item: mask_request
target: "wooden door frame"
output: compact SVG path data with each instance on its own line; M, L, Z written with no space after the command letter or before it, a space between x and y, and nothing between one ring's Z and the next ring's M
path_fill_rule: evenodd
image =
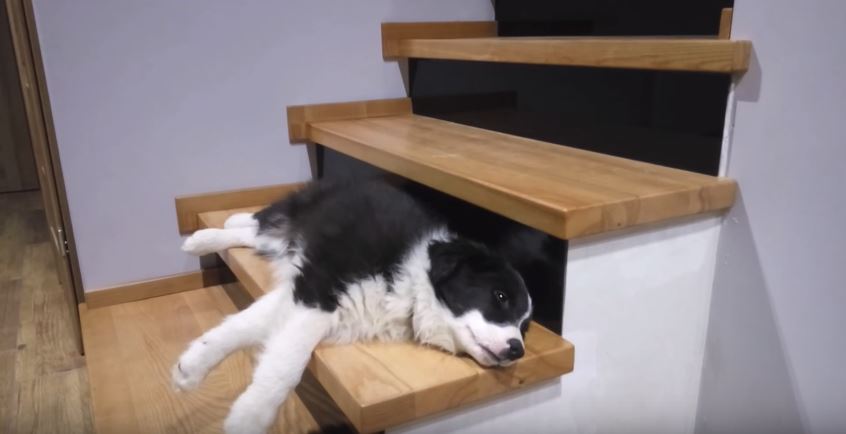
M60 280L65 288L72 320L76 328L74 334L77 338L78 349L82 352L81 334L79 330L79 320L78 303L84 302L84 294L62 171L59 156L56 137L33 8L32 0L4 0L11 33L32 147L35 155L42 196L54 245L57 250L57 269Z

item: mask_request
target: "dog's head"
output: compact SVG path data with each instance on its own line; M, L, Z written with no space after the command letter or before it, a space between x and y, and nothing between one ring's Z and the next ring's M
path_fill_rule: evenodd
M531 300L525 284L517 271L502 258L480 244L460 239L434 243L429 246L430 266L429 276L437 297L451 314L448 323L457 344L457 350L469 354L482 366L507 366L524 355L524 335L529 324L532 308Z

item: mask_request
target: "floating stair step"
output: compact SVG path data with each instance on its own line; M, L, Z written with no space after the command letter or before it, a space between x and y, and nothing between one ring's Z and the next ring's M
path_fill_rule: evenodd
M526 355L510 368L484 369L468 358L452 356L441 351L410 343L385 344L381 343L317 347L308 368L355 427L362 433L379 431L447 410L454 409L538 382L555 378L573 370L574 350L573 345L537 323L532 323L526 338ZM268 264L250 249L232 248L220 255L252 296L258 297L270 289L270 272ZM236 212L256 212L259 207L201 213L198 217L200 227L220 228L228 216Z
M751 48L750 41L725 40L715 37L496 37L496 23L480 22L455 22L451 23L382 23L383 58L418 58L591 67L710 72L719 73L738 73L747 70Z
M403 108L377 117L364 117L356 106L373 102L288 107L289 129L304 132L293 139L313 142L441 191L563 239L569 239L662 220L729 208L735 200L736 184L733 180L690 172L496 132L413 114Z

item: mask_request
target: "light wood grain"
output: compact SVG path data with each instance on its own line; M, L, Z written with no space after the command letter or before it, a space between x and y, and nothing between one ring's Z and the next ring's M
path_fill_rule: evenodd
M733 8L723 8L721 12L719 27L718 39L725 40L730 39L731 35L731 30L733 15Z
M454 409L541 381L555 378L573 370L574 347L559 336L533 322L526 339L526 356L513 366L505 369L483 369L467 357L456 357L437 350L410 343L390 344L359 344L339 346L321 346L315 351L309 366L310 370L355 427L362 432L375 432L447 410ZM270 288L271 281L268 263L256 256L251 249L231 249L221 255L248 291L255 296L260 296ZM227 217L236 212L252 211L256 209L238 209L200 214L202 227L221 227Z
M383 57L387 59L391 58L402 57L399 47L399 42L408 39L440 39L493 37L497 36L497 23L493 21L463 21L461 22L434 22L382 23L381 27L382 47Z
M0 284L0 300L2 304L0 308L0 334L0 432L15 432L18 414L18 391L21 381L16 377L17 342L19 326L19 316L21 292L21 284L19 280L9 280L1 279Z
M222 286L206 288L96 309L81 308L87 357L91 376L92 398L96 429L100 433L156 433L171 432L192 433L219 432L231 404L249 382L252 370L250 356L242 352L229 357L211 372L199 389L188 393L174 393L169 380L170 368L189 342L218 323L227 315L238 311ZM320 425L304 405L298 394L294 392L281 408L272 433L305 433L321 429Z
M310 140L332 149L439 190L558 237L568 239L689 215L728 208L735 200L736 184L733 180L704 175L509 135L416 115L409 115L345 121L311 123Z
M393 23L382 26L391 29L391 35L383 37L383 53L384 57L420 58L551 65L659 70L690 71L724 73L737 73L747 70L751 44L747 41L731 41L712 38L656 37L462 37L447 38L422 36L414 37L414 29L427 27L433 23ZM399 30L404 26L410 26L408 31Z
M86 303L89 309L151 298L231 282L232 280L231 274L226 267L214 267L196 271L130 283L118 286L91 291L86 294Z
M308 138L308 125L313 122L321 121L344 120L410 114L412 110L411 98L399 98L395 99L388 99L364 101L296 106L288 106L287 111L287 121L290 143L304 143Z
M302 187L303 183L292 183L260 187L183 196L175 198L175 207L177 215L177 223L180 234L188 234L198 229L198 222L197 217L199 213L223 209L228 209L268 204Z

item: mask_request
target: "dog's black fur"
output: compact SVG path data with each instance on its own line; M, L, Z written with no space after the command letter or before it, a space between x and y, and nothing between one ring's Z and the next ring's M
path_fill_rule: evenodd
M445 227L446 223L433 212L408 194L384 182L372 180L366 182L344 183L328 181L316 182L261 211L254 216L259 221L259 235L280 235L292 241L289 249L301 248L306 259L295 282L295 301L330 312L337 308L339 295L347 283L371 276L379 276L392 283L397 268L411 247L426 234ZM456 316L477 308L488 322L504 324L517 322L529 308L528 292L521 277L507 261L481 244L459 238L433 243L428 247L431 264L429 275L437 297ZM520 326L525 331L528 320Z

